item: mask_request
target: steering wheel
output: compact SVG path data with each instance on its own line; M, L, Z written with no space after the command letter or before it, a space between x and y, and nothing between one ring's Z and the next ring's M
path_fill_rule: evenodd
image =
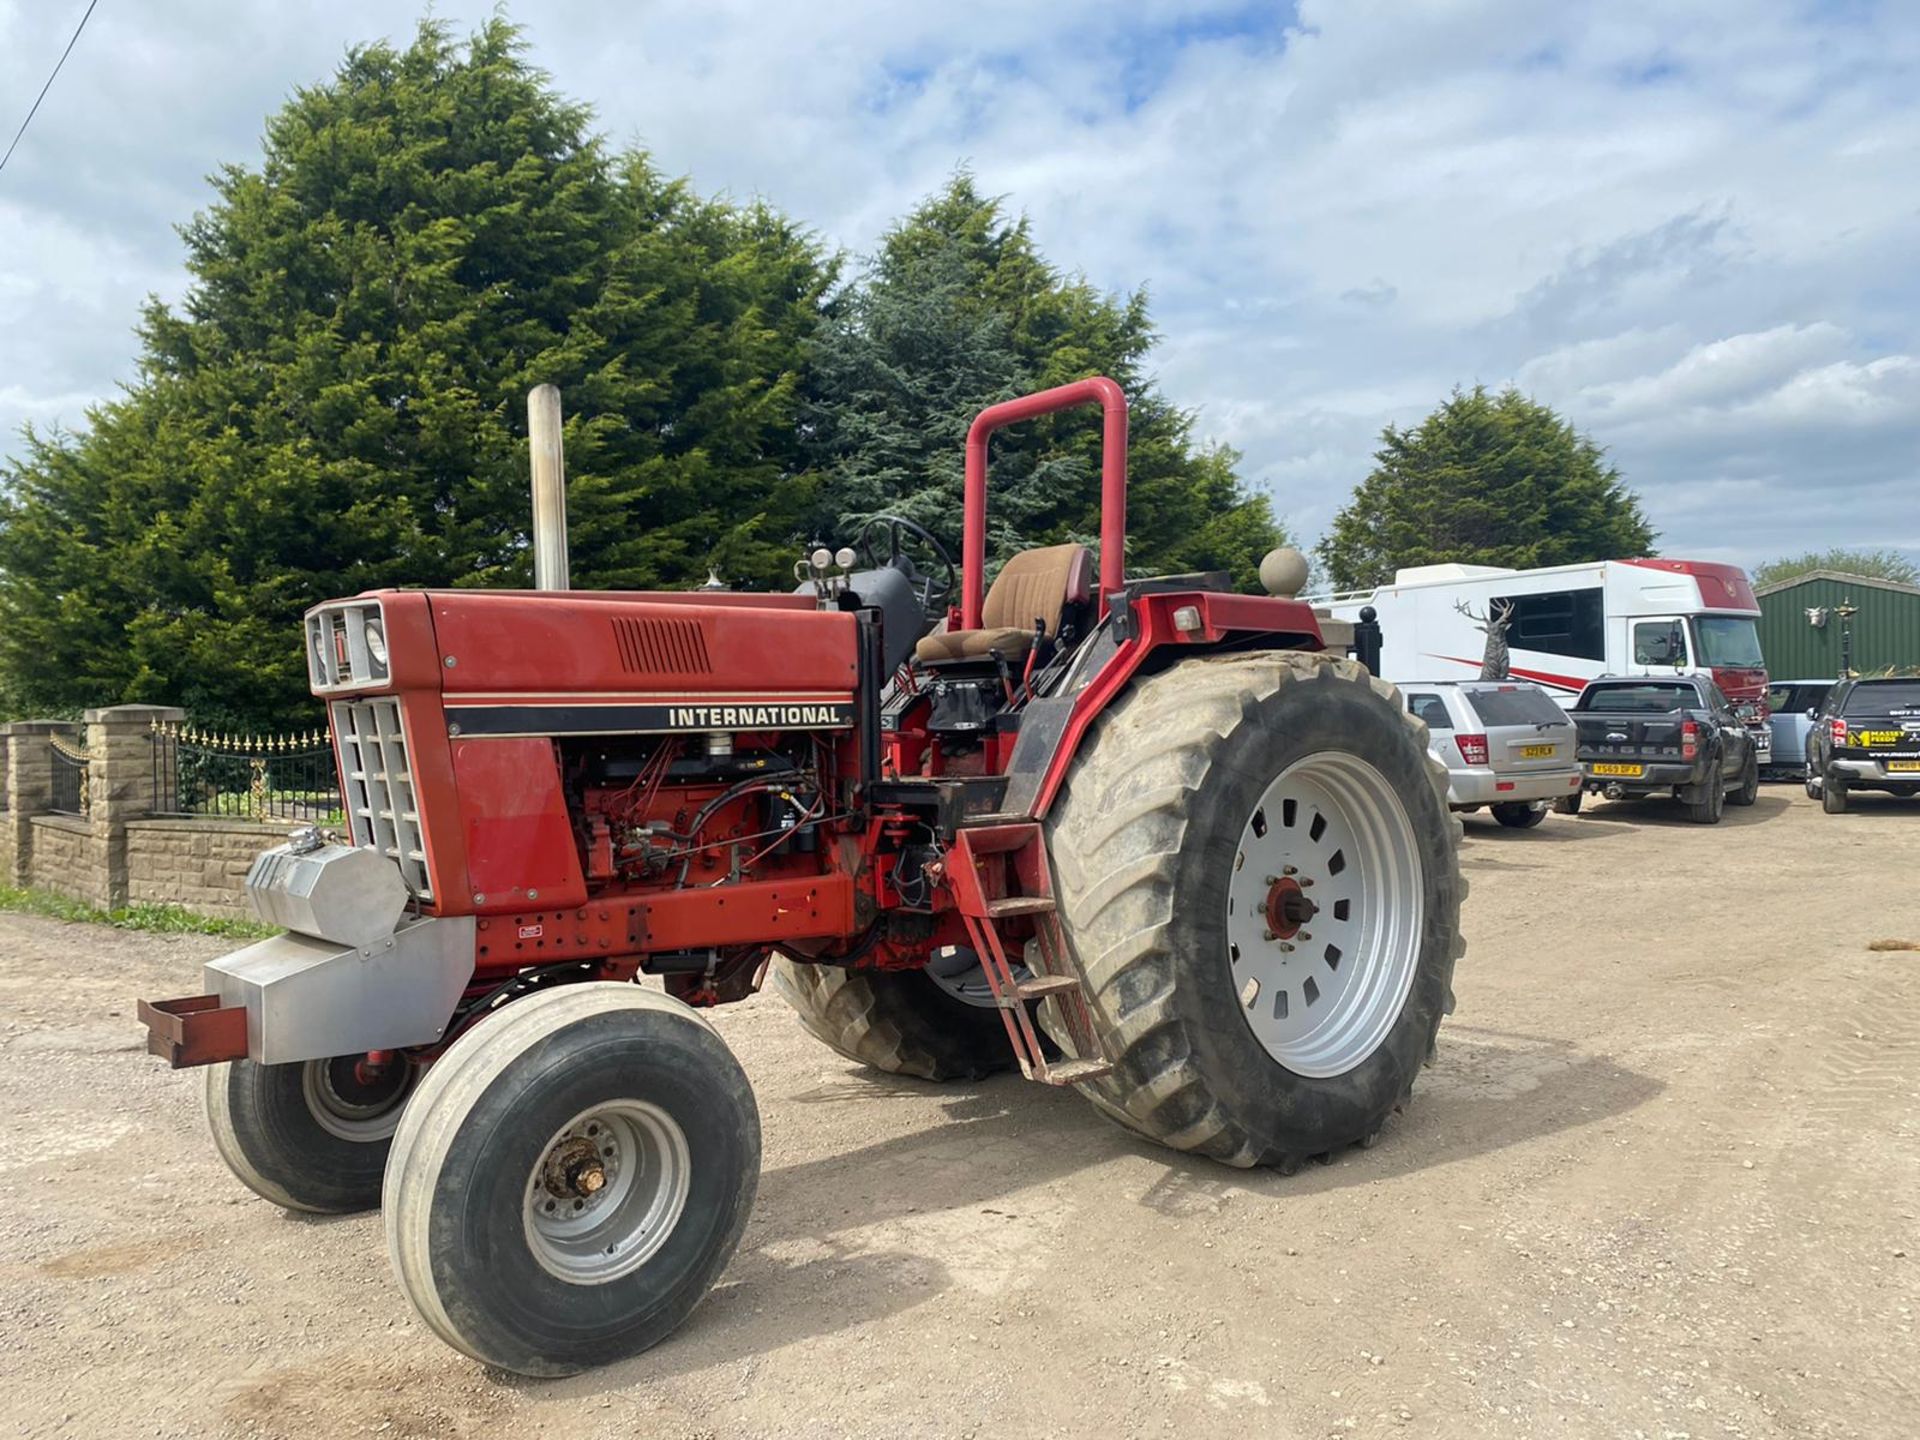
M906 517L885 513L872 516L859 531L852 545L872 569L890 565L906 576L928 621L934 621L946 612L958 587L954 563L939 540L922 525ZM930 550L935 563L924 573L902 547L902 535L913 537Z

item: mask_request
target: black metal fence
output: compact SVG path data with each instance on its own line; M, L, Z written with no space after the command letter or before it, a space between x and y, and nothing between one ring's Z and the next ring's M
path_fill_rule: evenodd
M57 737L52 737L52 779L49 809L56 813L79 816L87 814L89 801L89 757L86 752Z
M261 737L214 734L186 726L157 724L151 734L156 813L337 824L341 821L341 804L330 734L322 731L290 736Z

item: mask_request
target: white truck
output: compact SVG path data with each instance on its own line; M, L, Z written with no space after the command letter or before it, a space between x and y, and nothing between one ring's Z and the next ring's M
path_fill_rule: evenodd
M1313 598L1335 618L1354 622L1370 606L1383 630L1381 677L1404 687L1411 682L1478 677L1486 644L1479 619L1512 607L1506 635L1511 676L1539 683L1568 707L1588 681L1603 675L1669 675L1676 672L1708 675L1733 704L1749 707L1764 729L1768 679L1757 635L1759 608L1746 573L1732 565L1676 559L1646 558L1591 562L1527 570L1460 564L1443 564L1401 569L1388 585Z

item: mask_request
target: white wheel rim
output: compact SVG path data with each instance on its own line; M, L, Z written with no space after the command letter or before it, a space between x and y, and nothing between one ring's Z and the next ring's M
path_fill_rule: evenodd
M925 974L944 992L954 999L973 1008L998 1009L998 1002L983 965L967 951L950 953L937 952L925 967ZM1010 965L1010 972L1016 982L1030 977L1030 972L1023 962L1013 961Z
M361 1086L351 1072L340 1069L358 1063L360 1057L336 1057L305 1062L302 1072L302 1092L310 1115L322 1130L340 1139L355 1143L372 1143L389 1139L395 1132L418 1073L404 1059L388 1062L401 1067L391 1085Z
M524 1191L523 1223L530 1249L543 1268L565 1282L584 1285L604 1284L631 1273L652 1258L670 1236L685 1208L691 1177L690 1151L683 1130L667 1112L651 1102L630 1099L604 1102L580 1114L553 1135L533 1168Z
M1297 760L1271 782L1252 810L1238 837L1227 899L1227 957L1243 1017L1259 1042L1278 1063L1300 1075L1322 1079L1347 1073L1371 1056L1394 1027L1411 988L1423 939L1425 874L1413 828L1399 795L1379 771L1353 754L1326 750Z

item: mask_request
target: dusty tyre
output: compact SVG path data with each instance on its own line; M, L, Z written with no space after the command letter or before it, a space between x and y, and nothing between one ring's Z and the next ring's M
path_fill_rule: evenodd
M462 1037L426 1074L396 1133L383 1190L389 1256L406 1294L429 1327L451 1346L482 1362L531 1376L563 1375L630 1356L662 1340L683 1322L721 1273L737 1245L758 1187L761 1147L758 1111L744 1073L713 1029L685 1004L633 985L584 982L518 1000Z
M1552 808L1555 813L1566 815L1576 815L1580 810L1583 796L1581 791L1576 790L1572 794L1556 798L1552 803Z
M1845 813L1848 806L1848 793L1846 787L1829 781L1823 785L1821 797L1824 813L1831 815Z
M1546 810L1525 803L1501 803L1491 807L1494 818L1504 827L1525 829L1535 827L1544 821Z
M1684 801L1688 819L1694 823L1712 825L1720 822L1728 795L1724 774L1716 761L1705 794L1698 799Z
M1745 807L1754 805L1757 801L1760 787L1760 775L1757 756L1750 753L1741 777L1739 785L1725 796L1727 803Z
M401 1062L372 1077L355 1067L360 1057L339 1058L267 1066L244 1060L206 1067L204 1104L216 1150L237 1178L261 1196L286 1209L319 1213L346 1213L378 1207L388 1150L418 1072Z
M1240 1166L1297 1163L1373 1137L1407 1097L1452 1001L1451 974L1463 947L1457 922L1466 887L1457 864L1459 821L1447 812L1447 778L1391 687L1351 662L1295 653L1200 658L1139 682L1104 715L1084 746L1047 823L1063 923L1092 991L1091 1011L1115 1070L1080 1087L1112 1119L1159 1143Z
M929 974L918 971L858 971L828 965L796 962L782 957L775 962L774 983L808 1032L846 1058L881 1071L933 1081L973 1080L1013 1065L1014 1057L999 1010L967 1003L940 987Z

